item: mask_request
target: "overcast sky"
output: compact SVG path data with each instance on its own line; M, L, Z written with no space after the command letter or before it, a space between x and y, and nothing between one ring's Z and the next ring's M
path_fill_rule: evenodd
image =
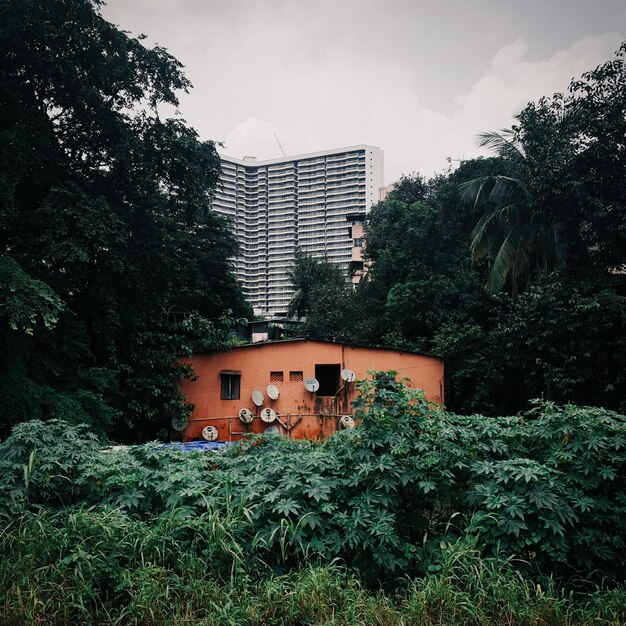
M571 79L611 58L626 35L626 1L617 0L108 0L102 14L127 32L148 34L148 43L164 46L183 63L194 88L181 98L181 114L203 138L224 142L222 153L237 157L254 154L260 159L281 156L275 134L288 155L365 143L381 147L385 153L385 179L387 183L415 171L428 177L449 167L446 160L477 156L476 137L481 131L505 128L528 101L566 89Z

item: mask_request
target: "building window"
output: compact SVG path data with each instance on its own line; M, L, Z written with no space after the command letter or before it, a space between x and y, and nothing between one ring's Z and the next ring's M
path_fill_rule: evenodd
M270 374L270 381L273 382L282 382L284 377L282 371L271 371Z
M290 371L289 376L289 380L292 382L299 382L303 381L303 372L301 371Z
M238 372L223 372L220 374L221 380L221 399L232 400L240 399L240 382L241 374Z
M339 390L340 384L340 364L321 364L319 365L315 365L315 377L318 381L320 386L317 392L317 396L335 396Z
M362 238L354 238L353 243L354 247L358 248L362 247L363 243L363 242Z

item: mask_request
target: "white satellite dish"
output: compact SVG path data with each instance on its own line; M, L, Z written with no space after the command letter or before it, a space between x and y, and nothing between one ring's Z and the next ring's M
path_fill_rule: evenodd
M277 416L276 413L273 409L269 408L263 408L260 414L263 421L267 423L270 423L275 421Z
M306 378L304 382L304 385L307 390L312 393L316 392L319 388L320 385L318 380L315 378L310 377L312 378Z
M264 433L270 435L280 435L280 430L278 426L276 425L269 425L265 428Z
M239 419L244 423L248 424L252 422L254 418L253 412L246 408L242 408L239 412Z
M259 390L254 390L252 393L252 400L254 404L258 407L262 406L264 402L264 398L263 393Z
M186 417L176 416L172 418L171 423L172 428L177 431L184 431L187 426L188 422Z
M270 384L267 388L267 393L268 397L272 400L276 400L279 396L280 392L277 386Z
M356 375L354 371L349 368L344 368L341 372L341 378L346 382L352 382L356 379Z
M350 429L354 428L355 425L354 420L351 415L342 415L339 420L339 428L342 429Z
M214 426L205 426L202 431L202 437L207 441L213 441L217 440L218 436L218 429Z

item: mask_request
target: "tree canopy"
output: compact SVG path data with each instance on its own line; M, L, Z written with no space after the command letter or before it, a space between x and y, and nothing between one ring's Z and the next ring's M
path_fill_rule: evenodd
M0 367L3 381L11 381L10 402L3 404L0 427L3 432L13 422L37 416L86 418L99 428L128 437L154 436L174 415L185 411L176 390L181 373L172 364L176 355L186 353L198 341L221 343L220 320L230 310L242 315L248 311L228 261L237 248L224 221L209 210L210 194L219 177L220 165L213 141L202 141L181 117L163 118L165 110L178 107L177 92L191 88L180 63L161 47L150 47L107 22L100 14L100 0L26 0L14 2L4 0L0 6L0 241L2 281L13 294L0 311Z
M370 269L351 300L352 315L339 317L335 333L353 342L389 345L443 357L446 368L446 404L450 409L464 413L504 414L526 409L531 398L542 397L625 410L624 373L626 361L626 187L626 43L614 58L571 83L569 92L527 104L511 129L482 134L481 143L494 149L497 156L465 161L456 169L426 181L416 174L402 178L395 189L369 212L365 240Z
M514 295L544 273L556 269L586 275L624 267L626 262L626 86L626 41L612 60L584 74L580 80L573 81L566 95L559 94L528 104L516 119L516 124L509 130L482 134L480 144L494 149L507 167L504 175L479 177L463 184L464 196L478 203L485 194L491 205L474 229L471 248L474 259L486 257L493 259L486 285L486 291L492 295L508 288Z

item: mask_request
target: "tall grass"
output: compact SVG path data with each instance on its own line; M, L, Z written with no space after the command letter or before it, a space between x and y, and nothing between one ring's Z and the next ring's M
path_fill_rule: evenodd
M354 624L459 625L591 625L626 624L626 589L598 590L580 597L559 590L549 579L541 587L529 581L503 557L483 558L473 545L459 543L442 546L439 571L423 578L399 581L396 594L364 588L354 575L337 563L326 565L307 564L284 575L273 574L256 559L247 559L233 533L238 521L207 514L196 519L181 511L147 521L135 520L119 509L99 510L80 508L70 511L44 511L26 515L4 527L0 536L0 625L35 624L178 624L253 625Z
M449 415L425 405L420 394L383 375L364 386L360 427L318 443L254 437L220 455L168 452L154 446L109 450L80 426L51 421L22 424L0 446L0 624L256 624L575 625L626 624L625 552L626 417L600 410L542 404L526 416L490 419Z

